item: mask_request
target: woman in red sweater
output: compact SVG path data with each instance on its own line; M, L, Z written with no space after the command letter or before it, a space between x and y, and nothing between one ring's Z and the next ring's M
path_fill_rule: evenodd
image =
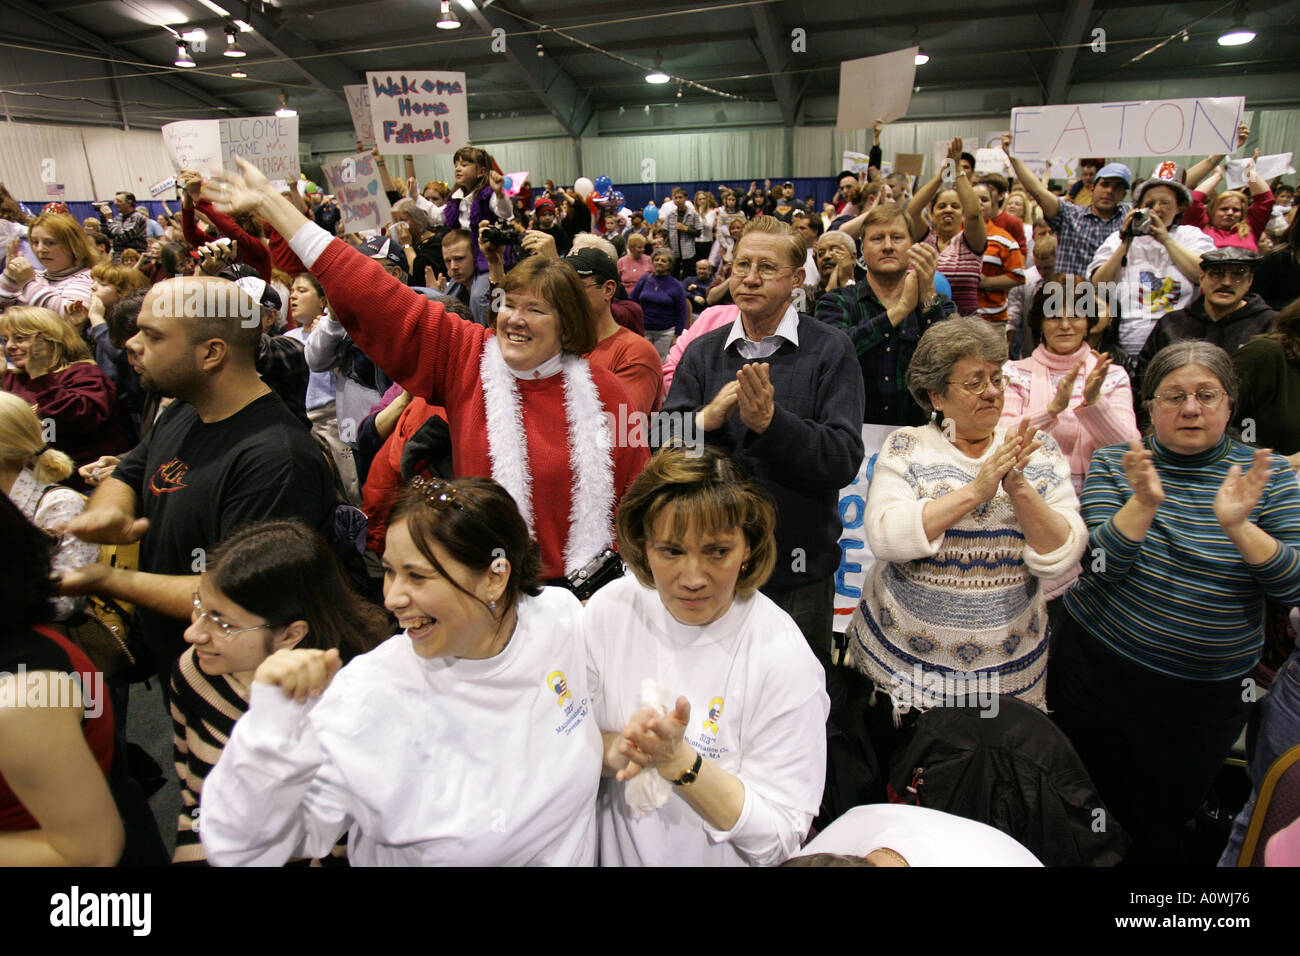
M0 379L0 389L14 393L36 407L40 419L47 420L47 443L70 456L79 467L106 455L119 456L131 448L130 427L118 400L115 384L92 360L89 348L69 323L50 310L32 306L13 306L0 316L0 338L4 343L5 355L16 371L5 371ZM75 474L67 483L81 492L89 491L83 480Z
M406 390L446 409L452 434L455 476L491 476L509 491L542 551L544 579L556 580L574 572L613 544L613 518L619 497L649 459L647 446L616 443L610 416L626 416L627 395L613 373L591 365L580 356L596 345L595 323L583 286L572 266L562 261L533 256L511 270L501 287L504 298L494 331L461 319L387 274L381 266L310 222L254 167L240 160L238 174L218 173L208 189L219 210L255 211L290 241L292 249L323 285L335 315L361 349Z

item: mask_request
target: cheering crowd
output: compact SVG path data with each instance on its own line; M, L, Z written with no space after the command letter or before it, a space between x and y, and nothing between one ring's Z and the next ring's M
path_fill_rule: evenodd
M336 865L1178 865L1300 861L1300 824L1257 846L1257 792L1275 758L1300 742L1300 661L1288 615L1300 596L1300 255L1292 186L1249 173L1243 189L1225 189L1218 155L1187 168L1161 161L1144 177L1120 162L1084 158L1076 182L1047 184L1018 159L982 174L959 139L927 182L882 172L879 123L867 173L842 172L823 206L773 181L668 195L636 211L608 184L512 188L485 150L458 149L447 182L393 176L377 155L393 221L368 235L347 233L338 203L308 182L279 191L254 167L178 177L179 209L152 219L127 191L80 223L56 202L34 216L0 185L0 332L7 362L0 395L4 621L0 628L0 865L157 863L167 858L125 739L129 685L156 677L171 716L180 793L173 863ZM1249 720L1253 793L1229 833L1191 826ZM835 627L851 536L871 554L855 609ZM60 687L59 705L23 706L35 680ZM855 481L868 487L854 526L840 498ZM943 748L964 753L963 773L941 773Z

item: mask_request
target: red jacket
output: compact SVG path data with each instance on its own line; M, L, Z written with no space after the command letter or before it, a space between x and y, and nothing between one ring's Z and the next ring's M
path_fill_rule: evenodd
M389 435L371 463L362 492L362 509L367 517L367 549L382 555L386 539L388 517L391 512L394 496L403 486L401 475L401 459L406 442L430 418L436 415L446 420L446 410L429 405L423 398L413 398L399 417L393 432Z
M453 445L453 465L456 476L492 476L480 361L490 330L446 313L443 307L388 275L378 263L335 238L316 261L313 271L323 285L334 314L361 350L412 395L446 407ZM544 579L562 577L574 485L562 375L517 384L530 475L534 534L541 549ZM614 496L613 507L650 458L648 447L618 441L617 429L612 450ZM617 417L629 400L617 378L605 368L591 367L591 376L604 409Z
M199 198L192 207L182 203L182 230L186 240L197 250L200 246L211 241L198 230L195 218L195 210L204 214L223 235L237 242L237 260L254 268L265 282L271 282L271 258L266 245L260 240L248 234L231 218L217 211L210 201Z

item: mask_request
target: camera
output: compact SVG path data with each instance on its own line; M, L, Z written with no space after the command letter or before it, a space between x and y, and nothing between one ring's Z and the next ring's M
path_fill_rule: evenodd
M1150 209L1141 208L1134 211L1129 224L1128 234L1133 236L1148 235L1151 233L1151 224L1152 214Z
M497 246L520 246L523 236L514 229L509 227L489 226L480 233L480 240Z

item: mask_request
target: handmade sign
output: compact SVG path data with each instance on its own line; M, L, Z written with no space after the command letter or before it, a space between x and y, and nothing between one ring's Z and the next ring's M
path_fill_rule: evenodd
M371 72L366 73L374 140L382 154L451 154L469 141L466 83L465 73L425 71Z
M375 160L370 152L362 152L332 163L323 163L322 168L326 181L340 208L344 232L360 232L379 229L388 224L391 217L391 206L381 182Z
M836 129L871 129L877 120L889 122L906 115L913 89L917 47L909 48L880 55L841 62L840 88Z
M1244 97L1208 97L1202 98L1025 107L1012 109L1010 154L1022 159L1041 159L1064 156L1151 156L1223 154L1236 151L1237 130L1244 108Z
M373 119L371 111L368 86L364 84L346 85L343 88L353 123L355 136L367 150L375 146Z
M271 180L297 179L299 172L298 135L298 117L263 116L232 119L179 121L162 127L165 148L176 170L191 169L204 174L220 168L235 169L235 157L243 158L259 168Z

